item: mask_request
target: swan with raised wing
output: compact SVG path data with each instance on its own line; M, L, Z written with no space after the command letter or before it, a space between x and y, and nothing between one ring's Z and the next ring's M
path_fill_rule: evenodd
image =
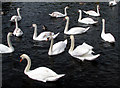
M67 43L67 39L63 41L60 41L56 43L53 45L54 41L52 36L49 36L47 40L50 38L51 40L50 49L49 47L48 55L56 55L61 53L65 50Z
M4 45L5 44L0 44L0 53L11 53L15 50L14 49L10 40L10 36L12 36L12 33L10 31L7 35L7 40L8 46Z
M20 62L24 59L28 60L27 61L27 65L24 71L25 74L30 78L34 80L45 82L50 81L55 81L64 76L66 74L58 74L52 70L46 67L39 67L33 70L30 70L31 64L31 60L29 56L25 54L23 54L20 56L21 58Z
M89 15L94 16L100 16L99 8L100 9L99 5L98 4L97 7L97 12L92 10L86 11L83 10L83 12Z
M16 17L19 22L22 18L19 11L20 11L20 8L17 8L17 14L19 15L15 15L11 17L10 21L15 22L15 19Z
M64 14L59 12L54 12L48 15L52 16L50 17L54 17L58 18L59 17L63 17L67 16L67 11L66 10L70 7L66 6L64 9L65 13Z
M114 36L110 33L105 33L105 19L102 19L103 26L101 34L101 38L105 41L112 43L116 42L115 41L115 40Z
M69 30L68 31L69 21L69 17L67 16L64 18L67 20L66 25L64 31L64 33L70 35L71 34L75 35L76 34L81 34L86 32L90 27L85 28L81 27L74 27Z
M117 4L116 0L111 1L109 2L109 6L115 6Z
M77 58L83 61L86 60L93 60L97 58L99 56L101 55L99 54L95 55L91 54L94 53L93 49L92 51L93 47L89 45L84 42L83 44L78 46L74 49L74 41L75 43L74 37L75 36L71 35L70 34L71 44L69 51L69 54L75 58Z
M79 12L79 15L78 22L86 24L94 24L98 23L98 21L94 21L93 19L88 17L86 18L82 18L82 11L81 10L77 11Z
M48 36L52 35L54 39L55 38L59 35L59 33L55 34L52 32L48 31L42 32L37 36L37 25L36 24L32 24L32 25L34 28L33 40L42 41L46 41L48 37Z
M23 34L22 30L19 28L18 29L18 25L17 18L15 16L15 21L16 27L13 33L13 35L18 36L16 37L21 37Z

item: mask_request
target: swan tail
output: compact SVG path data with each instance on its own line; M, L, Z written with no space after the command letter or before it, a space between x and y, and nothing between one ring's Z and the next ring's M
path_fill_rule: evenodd
M61 78L61 77L65 76L65 74L61 74L56 76L58 77L56 78Z
M87 26L86 31L90 29L90 27L88 27Z
M95 59L101 55L99 54L95 55L91 54L91 56L87 58L86 59L86 60L90 60L91 61Z
M63 42L66 44L67 44L67 39Z
M61 33L56 33L58 34L53 35L53 38L55 38Z

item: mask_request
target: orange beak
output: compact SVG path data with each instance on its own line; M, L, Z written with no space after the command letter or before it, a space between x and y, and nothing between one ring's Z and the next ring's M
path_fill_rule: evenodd
M66 18L62 19L65 20L65 19Z
M22 59L19 61L22 62Z

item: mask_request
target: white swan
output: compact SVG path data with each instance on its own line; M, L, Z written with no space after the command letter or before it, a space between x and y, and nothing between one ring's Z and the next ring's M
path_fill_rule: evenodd
M13 35L17 36L18 37L22 36L23 34L22 30L19 28L18 29L18 25L17 18L15 16L15 21L16 27L13 33Z
M94 21L93 19L88 17L87 18L83 18L82 20L82 11L81 10L77 11L81 14L79 14L78 22L86 24L95 24L99 21Z
M85 28L81 27L74 27L69 30L68 31L69 21L69 17L67 16L64 18L67 20L66 25L64 31L65 34L70 34L68 35L73 34L73 35L76 34L81 34L86 32L90 27Z
M33 40L42 41L46 41L48 37L48 36L52 35L54 39L55 38L59 35L59 33L55 34L53 32L47 31L40 33L37 37L37 25L36 24L32 24L32 25L34 28Z
M50 14L48 14L52 17L56 17L56 18L60 17L64 17L67 16L67 11L66 10L70 7L66 6L64 10L66 12L63 14L59 12L54 12Z
M67 39L63 41L60 41L56 43L53 45L53 43L54 41L52 36L50 36L51 42L49 50L48 55L56 55L61 53L65 50L67 43Z
M110 33L105 33L105 19L102 19L103 26L101 34L101 38L105 41L112 43L116 41L115 40L114 36Z
M20 62L24 59L28 60L27 61L27 65L24 71L25 74L30 78L35 80L44 82L51 81L55 81L64 76L66 74L60 74L60 75L56 73L50 69L46 67L39 67L33 70L30 70L31 64L31 60L29 56L25 54L23 54L20 56L21 58Z
M86 11L82 11L85 13L92 16L100 16L99 9L99 5L97 5L97 12L96 12L92 10Z
M18 16L16 15L12 16L10 20L10 21L15 22L15 19L16 17L19 22L22 18L19 11L20 11L20 8L17 8L17 12Z
M7 35L7 40L8 46L1 44L0 45L0 53L11 53L15 50L14 49L12 45L10 40L10 36L12 36L12 33L10 31Z
M117 4L116 0L111 1L109 2L109 6L115 6Z
M83 61L86 60L93 60L99 56L101 55L99 54L95 55L91 54L95 52L91 50L94 48L93 47L85 43L82 43L84 44L77 46L74 50L74 36L72 35L70 35L71 42L71 46L69 50L69 54L74 57L79 59Z

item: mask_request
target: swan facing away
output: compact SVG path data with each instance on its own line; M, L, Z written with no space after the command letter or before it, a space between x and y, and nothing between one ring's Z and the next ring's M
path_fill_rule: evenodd
M70 35L71 42L71 46L69 50L69 54L75 58L77 58L83 61L86 60L93 60L100 56L100 54L95 55L91 54L95 52L91 50L94 48L93 47L89 45L84 42L83 44L78 46L74 49L74 40L75 42L74 37L73 35Z
M16 27L13 33L13 35L18 36L16 37L21 37L23 34L22 30L19 28L18 29L18 25L17 18L15 16L15 21Z
M71 34L75 35L76 34L81 34L86 32L90 27L85 28L81 27L74 27L69 30L68 31L69 21L69 17L67 16L64 18L67 20L66 25L64 31L64 33L70 35Z
M111 1L109 2L109 6L115 6L117 4L116 0Z
M86 18L82 18L82 11L81 10L77 11L79 12L79 15L78 22L86 24L94 24L98 23L98 21L94 21L93 19L88 17Z
M85 13L92 16L100 16L99 10L99 8L100 10L99 5L97 5L97 12L96 12L92 10L86 11L82 11Z
M103 26L101 34L101 38L105 41L112 43L116 42L115 41L115 40L114 36L110 33L105 33L105 19L102 19Z
M66 10L70 7L66 6L64 9L65 13L63 14L59 12L54 12L50 14L48 14L52 17L56 17L56 18L60 17L64 17L67 16L67 11Z
M7 35L7 40L8 46L1 44L0 45L0 53L11 53L15 50L14 49L10 40L10 36L12 36L12 33L10 31Z
M52 36L49 36L47 40L50 38L51 40L50 49L49 47L48 55L56 55L61 53L65 50L67 43L67 39L63 41L60 41L56 43L53 45L54 41Z
M34 28L33 40L42 41L46 41L48 37L48 36L52 35L53 38L56 38L59 34L60 33L54 34L53 32L47 31L40 33L37 37L37 25L36 24L32 24L32 25Z
M18 16L16 15L12 16L10 20L10 21L15 22L15 19L16 17L19 22L22 18L19 11L20 11L20 8L17 8L17 12Z
M28 60L27 61L27 65L24 71L25 74L30 78L34 80L45 82L50 81L55 81L64 76L66 74L58 74L53 71L50 69L46 67L39 67L33 70L30 70L31 64L31 60L29 56L25 54L23 54L20 56L21 58L20 62L24 59Z

